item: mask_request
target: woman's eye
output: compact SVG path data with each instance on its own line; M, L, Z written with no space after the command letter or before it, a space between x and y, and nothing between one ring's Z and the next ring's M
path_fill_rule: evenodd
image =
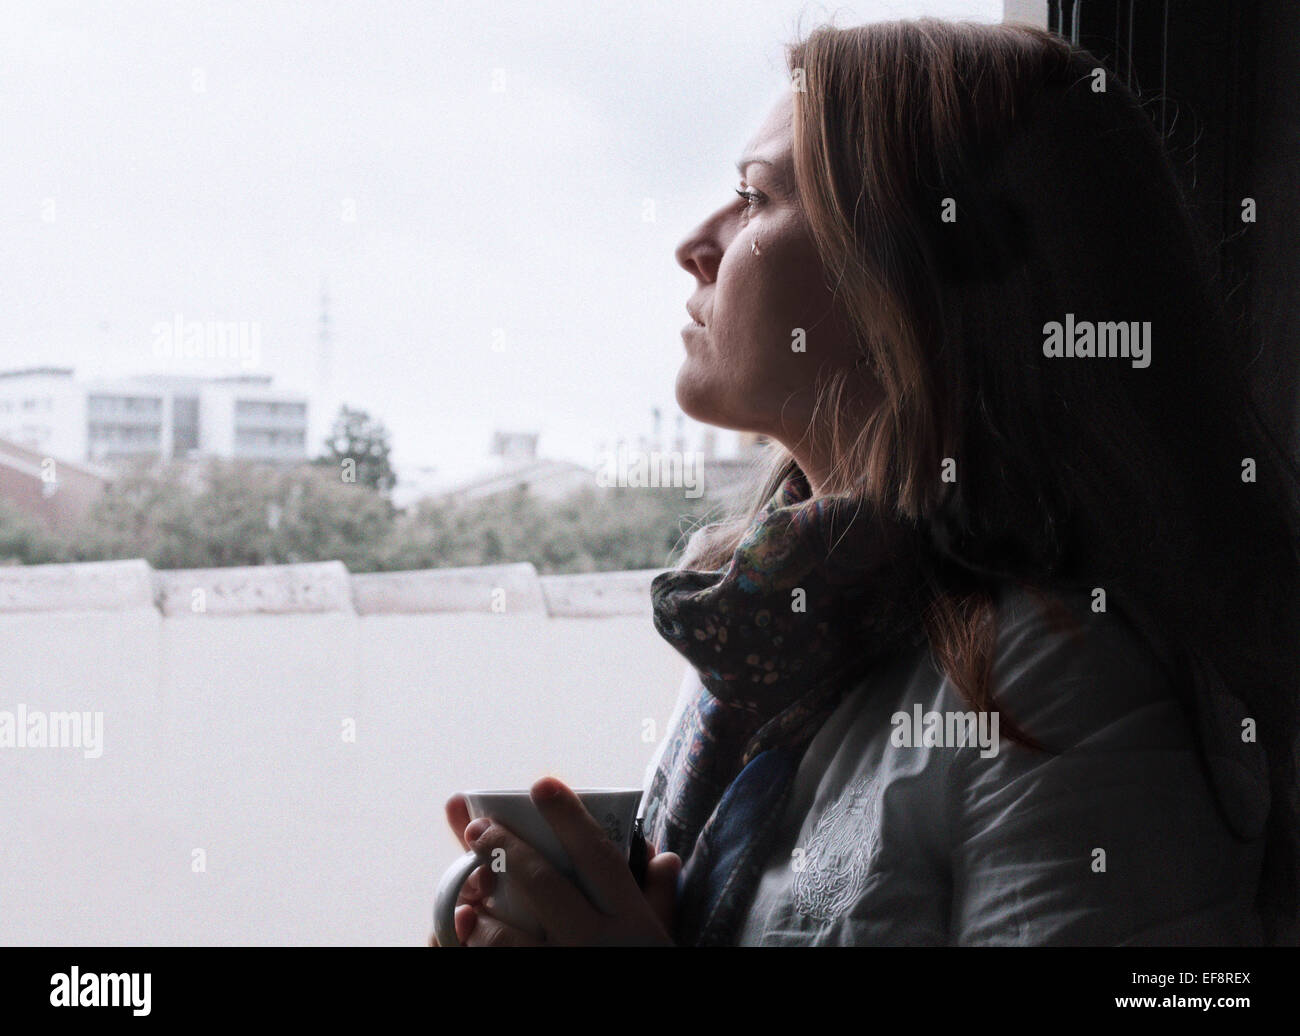
M751 210L756 203L757 204L761 197L757 192L742 188L736 188L736 194L747 202L746 208Z

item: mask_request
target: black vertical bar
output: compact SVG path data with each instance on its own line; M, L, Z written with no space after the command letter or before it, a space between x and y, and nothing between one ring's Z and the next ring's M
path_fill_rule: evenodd
M1161 102L1161 137L1164 141L1167 132L1166 117L1166 108L1168 88L1168 25L1169 1L1165 0L1163 10L1160 92Z
M1127 84L1131 90L1133 87L1133 54L1135 43L1134 23L1135 11L1135 5L1134 0L1129 0L1129 14L1127 43L1128 55L1128 61L1127 65L1128 69Z

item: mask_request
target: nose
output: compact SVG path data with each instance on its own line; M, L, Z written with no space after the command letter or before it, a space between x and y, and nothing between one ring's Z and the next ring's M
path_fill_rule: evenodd
M676 262L703 284L711 283L716 279L717 271L724 249L717 238L716 218L711 217L690 233L679 245L675 251Z

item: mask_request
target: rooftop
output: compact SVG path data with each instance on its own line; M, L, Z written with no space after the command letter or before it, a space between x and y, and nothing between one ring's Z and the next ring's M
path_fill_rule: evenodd
M75 369L66 367L42 366L22 368L0 371L0 379L9 378L16 378L36 376L49 376L68 377L73 375Z

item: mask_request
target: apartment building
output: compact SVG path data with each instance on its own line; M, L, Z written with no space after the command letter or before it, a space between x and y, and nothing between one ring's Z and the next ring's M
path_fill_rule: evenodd
M144 375L112 379L79 379L71 368L37 367L0 372L0 437L40 453L70 461L109 463L136 458L176 459L209 456L295 463L307 459L308 397L274 388L270 375L239 375L205 378L170 375Z

